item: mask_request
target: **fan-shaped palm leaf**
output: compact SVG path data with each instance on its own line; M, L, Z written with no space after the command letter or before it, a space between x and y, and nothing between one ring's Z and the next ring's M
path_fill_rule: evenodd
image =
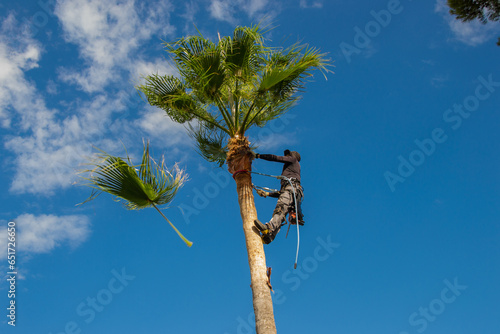
M188 127L189 135L195 140L195 144L199 154L208 161L217 163L221 168L226 160L228 150L227 145L227 141L228 137L226 133L217 129L213 129L203 124L198 124L198 126L189 125Z
M243 81L249 81L254 73L258 73L265 63L264 57L266 49L263 44L263 39L262 35L259 31L259 26L253 27L237 27L234 32L232 39L228 37L221 41L226 54L225 64L232 73L239 79Z
M171 226L185 243L190 247L193 243L186 239L159 209L158 206L165 205L171 202L174 198L177 192L183 185L186 180L186 174L176 166L170 170L166 167L163 157L159 164L151 158L149 152L149 143L145 143L142 162L139 166L132 165L129 156L125 159L110 155L102 151L91 164L94 168L81 171L89 173L89 176L83 178L89 181L86 185L94 189L91 195L84 203L93 199L103 192L116 196L116 200L122 202L127 209L132 210L136 210L151 207L155 208Z
M214 102L214 98L224 81L225 75L222 65L224 55L221 51L220 46L211 42L200 36L190 36L179 39L176 43L166 43L166 48L174 55L174 59L181 75L191 87L195 89L200 98L209 102Z

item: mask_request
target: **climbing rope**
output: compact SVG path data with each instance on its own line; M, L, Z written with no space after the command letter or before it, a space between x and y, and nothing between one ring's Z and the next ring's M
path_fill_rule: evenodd
M264 190L268 192L276 192L280 191L278 189L274 189L266 187L259 186L252 184L253 188L257 190Z
M296 256L294 265L294 269L298 268L297 267L298 256L300 243L300 239L299 226L298 217L299 215L297 203L296 196L295 188L292 183L290 179L284 176L282 176L282 178L287 180L289 183L291 185L294 197L295 208L296 212L295 219L296 217L297 233L297 245Z
M297 229L297 247L294 268L295 270L297 267L298 258L300 243L300 237L298 217L299 215L295 188L290 178L280 175L279 176L261 173L250 171L244 170L240 170L233 173L233 177L234 179L237 174L246 172L263 176L275 178L281 180L287 180L290 185L292 189L293 194L296 213L295 217L296 221ZM255 187L267 190L273 190L273 189L253 185L255 189Z

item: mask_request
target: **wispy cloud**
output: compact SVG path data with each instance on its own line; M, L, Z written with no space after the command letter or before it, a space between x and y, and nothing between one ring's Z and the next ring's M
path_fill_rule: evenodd
M174 66L163 58L157 58L156 60L150 61L140 59L136 60L133 68L131 68L130 77L131 80L134 85L142 84L144 77L150 74L171 75L178 75L177 71Z
M190 142L190 139L187 134L185 127L182 125L174 122L170 120L165 112L157 108L150 107L146 109L142 114L140 118L133 123L133 128L142 130L152 141L153 144L156 144L161 147L164 146L168 147L178 145L186 142Z
M49 189L53 183L54 174L47 173L48 167L59 157L51 155L56 151L53 143L49 147L45 147L48 141L53 140L53 134L60 134L64 129L55 120L56 111L48 108L43 97L37 91L36 87L26 77L26 72L38 66L42 51L40 45L34 40L19 33L21 26L11 14L3 21L0 39L0 111L2 126L9 129L15 126L17 135L4 138L5 146L18 154L14 161L17 166L15 170L13 183L10 189L19 192L38 192L43 189ZM38 156L36 160L30 159L34 156ZM62 157L68 152L61 152Z
M438 74L431 78L431 85L437 88L440 88L444 86L447 81L449 81L449 75L447 74Z
M222 21L226 21L233 24L236 20L234 16L235 6L233 3L235 1L219 0L212 0L209 6L209 11L212 17L218 20Z
M68 188L76 178L75 171L85 157L90 156L92 142L104 148L110 148L104 136L110 135L111 119L112 114L125 109L118 96L112 99L103 94L95 97L93 101L79 102L72 102L66 106L66 111L72 115L61 119L56 117L59 111L55 110L40 116L40 112L47 110L42 102L30 111L30 118L36 118L39 122L33 122L24 134L10 137L4 146L16 154L15 162L16 166L14 177L10 190L15 193L27 193L51 195L56 188Z
M275 133L265 136L265 135L257 139L261 139L257 142L260 152L263 153L272 152L278 149L287 148L291 147L297 144L297 140L290 138L294 138L297 136L293 133ZM280 155L280 152L276 152L272 153Z
M251 0L243 3L243 7L246 11L248 13L249 17L253 17L258 13L263 11L267 6L269 1L267 0Z
M91 232L90 227L91 225L88 217L81 215L68 215L64 216L23 214L13 220L16 225L16 251L29 255L43 253L49 253L57 247L66 246L73 248L77 247L87 240ZM7 247L7 235L6 237L7 228L3 225L0 240L0 250L6 251Z
M221 21L225 21L229 23L234 24L238 21L237 17L241 12L250 18L255 18L264 17L268 20L275 16L276 4L271 5L270 0L210 0L210 3L208 7L211 17Z
M82 63L86 69L82 71L80 67L62 68L60 72L60 78L67 82L75 84L88 93L101 91L107 84L124 80L120 74L121 70L131 71L135 65L134 61L141 46L155 34L164 36L173 32L174 28L169 23L169 14L172 8L168 1L161 1L145 4L138 3L133 0L109 0L105 1L87 0L67 0L58 2L54 11L61 23L66 41L77 45Z
M500 26L497 22L485 24L483 24L479 21L463 22L457 19L449 13L449 7L446 2L446 0L437 0L435 7L435 12L441 15L448 25L448 26L453 34L454 39L462 43L472 46L480 45L493 39L500 31Z
M316 1L300 0L300 7L303 8L318 8L318 9L323 7L323 2L321 1Z
M183 30L184 34L188 35L192 35L196 33L195 22L196 22L195 17L199 9L198 5L193 1L185 1L184 4L185 12L182 14L180 14L180 18L181 17L185 20L185 24Z
M28 112L34 108L43 109L41 99L36 93L36 87L24 77L24 72L37 67L42 51L41 45L34 40L19 33L21 29L13 14L10 14L2 23L0 29L0 125L5 128L10 127L13 117L12 108L18 110L22 118L22 123L25 128L34 120L28 118L31 116ZM46 110L40 110L42 114L51 113ZM17 36L16 40L11 36Z

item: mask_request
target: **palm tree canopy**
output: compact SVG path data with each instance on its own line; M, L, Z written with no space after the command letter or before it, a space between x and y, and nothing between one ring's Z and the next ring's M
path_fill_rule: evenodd
M165 43L166 50L171 56L180 76L152 74L145 77L145 83L137 87L146 97L149 103L164 110L173 121L180 123L191 122L191 133L195 138L200 152L206 159L224 164L226 149L224 143L230 138L241 136L252 126L262 126L286 112L299 98L299 93L304 87L306 79L312 76L312 70L317 69L328 73L329 60L316 49L303 45L295 44L287 48L265 47L263 33L258 25L252 27L237 27L232 36L222 37L215 43L201 36L192 36L184 37L173 43Z
M158 206L169 204L174 198L177 192L183 185L187 177L185 173L176 166L170 170L166 167L164 158L158 163L152 159L149 153L149 143L145 144L141 165L134 166L128 156L124 159L110 155L102 151L91 164L93 168L81 171L90 175L83 178L89 182L86 185L94 189L89 198L85 201L82 204L94 199L103 192L108 193L116 197L116 200L122 202L127 209L132 210L136 210L150 207L154 207L167 221L171 225L181 238L189 247L193 243L186 239L164 215L158 208Z

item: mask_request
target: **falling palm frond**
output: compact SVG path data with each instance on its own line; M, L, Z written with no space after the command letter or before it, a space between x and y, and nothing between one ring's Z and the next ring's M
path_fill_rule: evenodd
M90 175L82 178L88 181L87 186L93 188L93 191L89 198L85 201L82 204L94 199L101 193L105 192L115 196L117 201L123 202L124 206L130 210L137 210L150 207L154 207L172 227L183 241L191 248L192 242L186 239L159 209L158 206L165 205L171 202L179 189L185 183L187 175L176 166L171 170L167 169L163 157L159 163L152 159L149 153L149 143L145 143L142 162L139 166L132 165L129 156L125 159L107 154L103 151L97 155L97 158L91 164L94 168L81 171Z

